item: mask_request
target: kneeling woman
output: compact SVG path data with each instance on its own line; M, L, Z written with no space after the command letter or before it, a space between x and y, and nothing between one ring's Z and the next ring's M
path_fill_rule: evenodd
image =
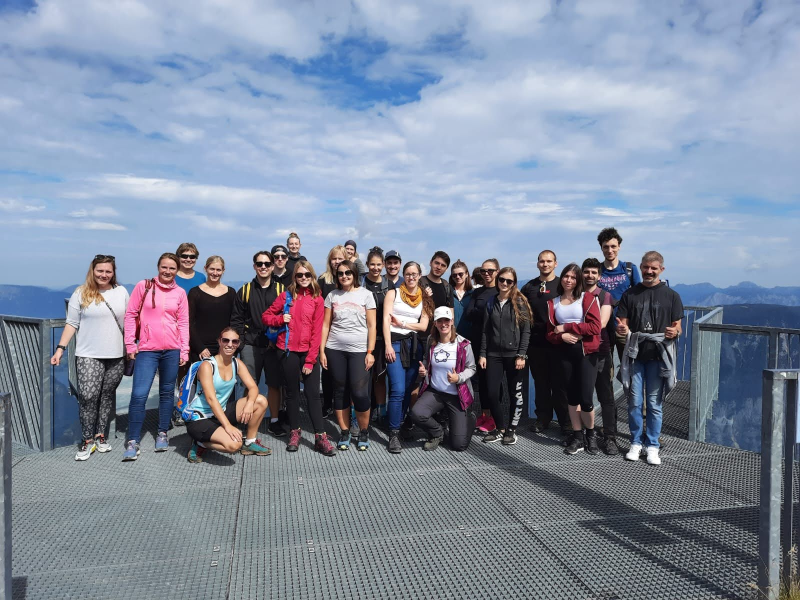
M557 355L556 385L566 394L573 433L565 449L566 454L575 454L584 449L590 454L598 454L597 438L594 429L594 411L593 398L597 369L598 350L600 345L601 323L599 300L594 294L584 293L582 272L578 264L572 263L562 271L557 289L558 297L548 300L548 317L546 339L556 347Z
M230 454L239 451L244 455L269 455L272 451L257 439L257 433L267 408L267 399L258 393L258 386L241 360L234 357L240 343L239 335L233 327L226 327L218 336L219 352L215 355L205 359L197 372L197 391L188 408L192 411L192 419L186 421L187 432L194 442L186 458L191 462L201 462L206 448ZM237 375L247 390L247 396L231 402L235 390ZM239 426L247 427L244 442Z
M435 450L442 441L444 433L442 426L433 416L446 409L449 415L449 443L451 450L462 451L467 449L474 426L474 420L468 411L473 401L473 393L470 379L476 372L476 364L470 341L457 334L450 307L437 307L434 313L435 327L418 373L425 378L420 388L420 396L411 411L411 420L430 436L423 449L427 451Z

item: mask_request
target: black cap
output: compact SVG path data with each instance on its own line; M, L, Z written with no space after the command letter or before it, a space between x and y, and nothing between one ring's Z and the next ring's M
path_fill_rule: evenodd
M278 251L280 250L284 252L288 256L289 253L286 247L282 245L279 244L272 247L271 252L273 255Z
M391 258L396 258L402 262L402 260L398 252L394 250L388 250L384 257L384 261L386 261Z

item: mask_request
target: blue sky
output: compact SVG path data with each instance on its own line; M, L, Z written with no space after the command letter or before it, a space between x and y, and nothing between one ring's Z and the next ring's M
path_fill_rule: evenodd
M153 274L158 254L194 240L203 256L220 253L227 260L227 279L249 279L252 251L284 241L289 230L300 232L304 253L319 266L331 246L353 237L363 251L376 244L423 263L439 248L472 266L493 255L525 277L534 276L536 255L542 248L556 249L561 265L600 254L595 238L600 228L615 225L624 236L622 258L635 261L649 249L663 252L670 282L732 284L746 279L764 285L800 285L795 259L800 221L800 4L791 1L497 0L394 0L256 1L0 0L0 248L10 257L0 282L57 287L80 282L94 253L115 254L122 279L129 282Z

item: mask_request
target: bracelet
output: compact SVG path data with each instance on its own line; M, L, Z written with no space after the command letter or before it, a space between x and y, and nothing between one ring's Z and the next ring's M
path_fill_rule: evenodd
M62 351L66 351L67 349L67 347L63 345L57 345L56 347L57 349L61 349Z
M516 357L524 360L528 360L528 356L526 355L517 354Z

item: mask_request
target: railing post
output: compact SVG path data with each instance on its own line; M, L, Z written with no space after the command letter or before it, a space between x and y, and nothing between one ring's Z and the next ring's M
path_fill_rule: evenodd
M691 363L690 386L689 418L688 429L688 439L691 441L698 441L698 429L700 414L699 406L701 401L700 397L702 388L701 383L701 374L700 365L702 350L703 333L700 328L700 325L696 319L692 326L692 350Z
M39 355L40 373L40 451L53 450L53 368L50 363L50 352L52 345L52 324L50 320L44 320L39 324L40 340Z
M769 333L768 352L768 358L767 369L779 369L779 346L780 334L776 330Z
M12 468L11 441L11 394L1 394L0 399L0 462L2 466L2 480L3 490L0 499L0 534L2 538L0 545L0 552L2 552L2 566L4 573L4 579L0 594L0 600L12 600L12 541L11 530L12 504L11 487L12 483L11 472Z
M778 600L780 587L781 538L780 534L781 514L781 496L782 456L784 436L784 416L785 410L784 399L785 377L784 373L764 369L762 389L761 463L758 546L759 550L758 579L759 592L765 600Z
M794 474L795 452L797 441L797 434L798 404L800 400L798 396L798 378L793 378L786 381L786 435L784 444L783 509L781 523L783 557L782 580L787 586L791 584L794 557L790 551L794 548L793 537Z

